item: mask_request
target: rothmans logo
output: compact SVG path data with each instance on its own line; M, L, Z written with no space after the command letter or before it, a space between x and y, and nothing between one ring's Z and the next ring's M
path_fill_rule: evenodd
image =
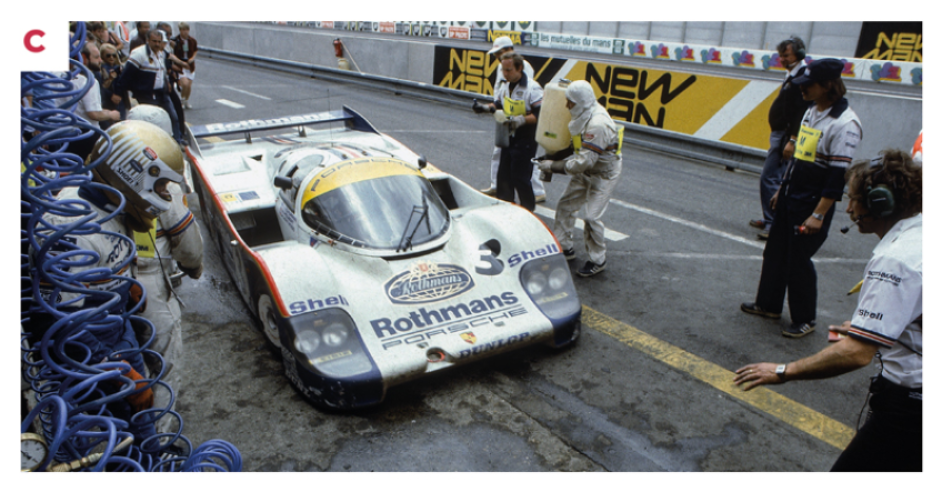
M459 266L450 264L437 264L426 261L415 263L408 271L399 274L390 279L385 285L386 294L394 304L417 304L428 303L455 297L471 290L474 286L474 282L469 273Z

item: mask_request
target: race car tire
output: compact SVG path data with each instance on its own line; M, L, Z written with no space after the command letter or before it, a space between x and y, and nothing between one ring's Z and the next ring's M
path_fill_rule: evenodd
M279 331L275 315L275 309L271 298L268 294L263 294L259 297L258 304L258 319L260 323L261 330L270 344L275 348L276 352L281 353L281 345Z

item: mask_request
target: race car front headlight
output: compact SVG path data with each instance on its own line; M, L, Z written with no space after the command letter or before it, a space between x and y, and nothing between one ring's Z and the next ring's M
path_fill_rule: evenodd
M547 286L547 277L541 272L535 272L526 279L524 286L530 296L536 296L541 294Z
M296 359L309 370L329 377L344 378L358 375L370 371L373 365L364 347L351 317L343 309L324 309L289 318L291 345Z
M580 312L581 308L571 277L569 267L562 255L554 255L534 259L524 264L520 272L521 283L531 299L548 318L558 320L570 318L574 313Z
M304 353L315 353L320 345L321 338L319 334L312 330L306 330L299 333L294 341L294 345L297 351Z
M327 327L323 332L323 337L324 343L331 347L338 347L344 344L349 336L349 332L346 326L339 323L334 323Z

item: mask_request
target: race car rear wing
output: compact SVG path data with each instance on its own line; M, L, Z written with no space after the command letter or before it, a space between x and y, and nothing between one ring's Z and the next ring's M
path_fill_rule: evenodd
M269 119L258 120L254 119L225 123L216 123L193 126L188 129L194 138L203 138L215 136L237 134L244 134L247 142L251 143L251 136L253 132L267 131L285 128L298 128L300 135L305 136L305 126L344 121L347 127L353 130L366 132L379 133L369 122L358 113L344 105L342 110L282 117Z

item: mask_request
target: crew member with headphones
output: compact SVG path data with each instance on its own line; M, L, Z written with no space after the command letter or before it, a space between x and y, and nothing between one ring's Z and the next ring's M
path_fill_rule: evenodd
M840 60L830 58L813 61L793 83L800 87L804 100L813 103L804 114L797 138L792 139L795 146L795 157L786 169L781 187L770 200L775 216L763 256L762 270L755 301L741 304L741 311L771 319L779 319L787 290L791 324L781 330L784 337L800 338L814 331L817 299L816 272L811 258L826 240L834 210L833 202L841 200L844 183L844 174L862 137L862 124L844 96L846 89L841 78L844 65Z
M770 107L768 118L770 129L770 145L760 179L760 199L763 217L749 222L751 226L762 229L758 234L759 239L767 239L774 219L774 214L769 201L780 186L783 172L794 153L795 145L802 118L809 105L803 98L798 85L793 83L794 79L802 75L806 67L805 60L805 47L803 41L796 36L780 42L777 48L781 65L787 73L778 95Z
M881 237L865 270L857 307L851 320L829 328L846 336L815 355L787 364L763 363L747 365L737 370L734 382L745 390L764 384L779 384L789 380L828 378L867 366L875 355L880 365L880 373L870 380L870 411L865 423L832 467L831 471L922 471L922 176L922 168L914 163L906 151L888 150L872 161L858 161L847 171L849 204L846 211L862 233L874 233Z

